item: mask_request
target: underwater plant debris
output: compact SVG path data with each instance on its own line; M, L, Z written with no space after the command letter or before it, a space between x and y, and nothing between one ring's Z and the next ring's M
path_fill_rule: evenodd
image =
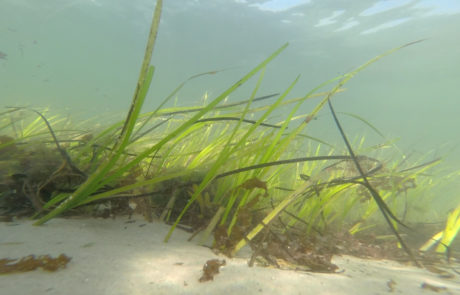
M442 287L436 286L425 282L421 284L421 288L423 289L432 291L437 293L441 291L445 291L449 290L445 287Z
M394 280L390 279L391 280L387 281L387 286L389 290L389 292L393 292L395 291L395 287L397 284Z
M19 148L9 136L0 136L0 156L0 193L2 196L0 207L0 215L14 217L29 216L41 210L44 203L48 201L55 195L59 193L72 191L83 181L83 177L66 168L58 151L41 142L32 142Z
M203 274L201 278L200 277L199 282L204 282L208 281L213 280L215 275L219 273L219 268L222 266L226 265L226 260L212 259L206 262L203 267Z
M255 262L261 266L269 266L281 269L313 272L330 273L334 273L338 270L338 266L332 263L332 256L338 252L329 240L320 241L315 239L297 236L288 237L280 234L276 234L272 231L268 231L260 240L252 241L250 245L253 251L253 255L248 263L249 266L253 266Z
M6 58L7 54L3 52L0 51L0 59L2 59L6 60Z
M264 190L265 192L264 196L268 196L268 192L267 183L255 177L254 177L247 180L242 184L241 185L242 188L249 190L251 190L255 188L259 188Z
M26 256L19 259L10 259L8 258L0 259L0 274L7 274L32 271L38 268L51 272L57 271L60 268L65 268L71 258L64 254L60 254L57 258L53 258L49 255L41 255L37 257L33 255Z

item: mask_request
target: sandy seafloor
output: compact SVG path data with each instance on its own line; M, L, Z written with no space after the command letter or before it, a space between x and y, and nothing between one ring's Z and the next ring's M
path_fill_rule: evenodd
M127 223L128 219L120 217L116 219L55 219L42 226L33 226L30 220L0 223L0 258L17 258L32 254L38 255L49 254L55 257L62 253L72 258L67 267L56 272L47 272L41 269L30 272L0 275L0 294L16 295L33 294L66 294L70 295L87 294L131 294L316 294L460 294L460 278L442 279L435 273L389 261L374 261L345 256L335 256L333 262L339 266L339 274L310 273L259 267L248 267L246 258L227 258L216 255L209 249L187 241L189 234L179 230L175 231L169 243L162 242L170 227L160 223L148 223L139 218ZM226 264L212 281L202 283L198 281L202 274L202 268L206 261L213 258L226 259ZM444 288L438 292L422 288L424 283ZM395 284L392 291L388 284L392 279Z

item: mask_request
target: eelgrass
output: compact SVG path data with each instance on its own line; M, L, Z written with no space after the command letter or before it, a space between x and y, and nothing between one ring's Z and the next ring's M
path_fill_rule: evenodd
M276 203L285 198L285 194L278 192L275 186L283 186L289 188L298 186L299 182L294 179L301 175L312 175L311 179L314 180L315 168L324 170L330 165L324 161L340 160L349 160L350 156L337 156L328 152L323 156L325 150L321 143L315 147L310 140L306 142L309 146L304 146L305 140L299 141L300 137L296 138L283 155L284 159L257 164L257 156L266 150L272 144L273 136L278 132L279 128L258 128L254 134L254 138L232 154L232 161L225 164L214 178L222 192L209 196L209 202L203 202L204 196L198 196L196 202L209 205L199 205L205 210L216 213L210 224L207 232L211 233L214 226L223 222L237 223L238 214L232 208L239 206L244 209L245 205L253 196L247 196L244 204L238 193L226 194L253 177L256 170L264 170L264 175L260 174L256 175L266 181L269 197ZM136 183L115 187L92 195L84 201L84 204L107 198L130 197L139 197L138 188L158 184L171 178L185 176L195 169L205 169L212 164L228 140L227 128L235 123L228 122L223 127L221 123L209 122L199 122L189 129L196 131L207 130L206 142L195 136L189 139L171 143L174 147L150 159L155 162L162 162L163 167L185 167L187 169L173 170L150 179L140 179ZM333 179L321 177L321 182L316 182L314 186L319 187L325 185L319 198L313 188L305 193L299 198L298 203L302 205L298 211L294 208L282 210L282 214L295 216L287 224L292 227L294 219L308 220L309 228L315 228L334 223L358 207L363 207L358 198L353 198L347 193L352 187L352 183L344 182L340 183ZM404 169L399 168L399 173L405 178L416 177L431 167L425 163ZM372 201L365 206L368 210L358 218L361 231L367 227L364 222L371 217L376 208ZM85 162L80 150L87 150L85 146L72 151L71 158L76 159L76 155L80 155L77 164ZM388 171L380 175L375 175L375 182L381 177L383 182L388 183L386 177L396 176L393 172L387 176ZM55 196L47 205L52 206L57 201L65 199L66 194ZM296 153L296 146L301 147L302 153L308 152L310 157L293 157L299 155L299 148ZM240 127L235 142L244 134L248 126ZM126 159L137 157L135 145ZM309 163L303 165L301 170L292 167L302 163ZM350 200L345 208L339 204L346 200ZM143 143L137 142L138 148L143 148ZM389 194L397 195L397 190ZM261 199L262 205L268 201ZM285 170L283 178L280 171ZM359 147L363 141L359 140ZM161 132L168 133L167 129ZM235 146L233 142L229 147ZM385 196L385 201L390 198ZM170 128L175 129L174 124ZM337 178L341 176L329 176ZM314 151L312 155L309 151Z
M106 161L100 165L98 169L71 195L66 198L63 202L49 213L38 220L35 224L40 225L59 214L71 208L79 205L82 201L99 188L104 185L103 179L115 165L129 143L130 137L132 133L150 85L153 76L154 68L150 65L161 16L162 4L162 0L157 0L144 57L138 81L133 98L131 106L121 132L113 147L112 153Z
M116 179L131 168L138 164L149 155L156 152L166 144L176 137L186 136L193 124L206 113L210 111L235 90L263 68L287 46L286 44L276 51L268 58L251 71L244 77L199 111L191 118L166 136L152 147L141 153L135 158L115 171L111 171L129 143L130 137L149 87L153 74L153 67L149 67L152 52L160 18L161 12L162 1L157 1L146 51L139 79L128 116L124 124L120 135L113 148L113 152L109 157L74 193L69 196L62 195L58 198L54 198L51 202L47 204L46 209L61 202L57 207L36 222L37 225L43 223L57 215L69 209L85 203L88 199L95 200L94 196L90 197L97 189ZM153 179L148 183L155 183L158 181ZM171 178L177 176L171 174ZM111 175L107 177L109 171ZM201 186L198 191L202 190ZM164 180L162 176L160 179ZM208 182L213 178L211 177Z
M152 112L141 114L141 109L153 77L154 68L150 64L161 13L162 1L158 0L156 5L147 46L137 85L126 120L113 125L89 140L88 144L74 153L80 162L88 165L89 177L73 193L57 193L42 209L48 213L35 223L41 224L70 209L97 201L113 198L140 196L139 189L147 187L151 189L164 182L179 178L189 178L195 173L201 174L190 189L190 196L174 218L167 210L161 215L164 220L175 218L173 225L165 238L166 242L189 209L197 203L201 213L211 213L203 240L219 226L225 226L228 236L238 227L242 217L249 209L264 208L265 217L240 238L229 252L234 254L282 215L286 217L288 228L301 221L308 224L307 231L331 224L348 215L358 204L358 198L345 195L355 189L359 179L370 177L378 178L378 174L360 170L357 155L334 155L331 151L325 156L320 153L328 143L316 138L316 146L308 151L294 148L315 141L303 132L309 123L332 97L343 90L343 86L355 75L379 59L418 41L392 49L372 59L355 70L322 83L300 98L286 99L298 80L298 76L272 104L254 107L254 103L274 96L257 96L262 83L264 71L268 64L286 48L287 44L282 46L238 81L204 106L183 108L162 108L166 103L177 94L186 82L203 75L216 73L209 72L193 76L182 83ZM309 177L331 160L353 160L360 171L354 178L327 178ZM369 205L350 231L357 232L366 228L365 222L379 207L389 223L388 216L398 220L384 201L399 192L395 189L376 199L371 180L367 186L376 202ZM258 73L259 78L248 100L232 104L219 105L229 96ZM276 124L266 123L267 118L275 111L287 103L293 106L284 120ZM297 115L304 101L319 96L323 98L309 114ZM143 175L134 182L121 184L121 180L136 169L142 170ZM411 171L405 177L416 177L430 166L425 164L422 169ZM350 114L359 120L381 135L377 128L363 118ZM101 142L98 150L88 157L90 148ZM331 91L317 93L324 87L335 83ZM175 196L169 199L167 209L174 207ZM207 191L214 183L217 187L211 196ZM335 205L340 202L346 203L338 213ZM260 114L257 119L247 119L249 114ZM297 179L300 174L305 178L304 184ZM158 139L153 142L150 137L154 132ZM290 168L297 173L286 173ZM303 120L294 128L299 119ZM27 134L34 133L26 129Z
M252 240L255 236L294 201L299 198L306 195L306 191L314 189L314 183L309 183L305 186L300 188L288 196L271 211L247 236L240 240L231 253L234 254L240 250L247 242ZM342 76L337 77L333 80L340 80L334 88L329 93L313 110L309 115L307 120L302 123L291 135L294 136L313 118L317 115L317 114L330 99L335 94L353 77L358 73L373 63L388 55L408 46L423 41L421 40L412 42L396 48L394 48L372 59L362 65L356 69ZM385 203L380 199L376 197L376 201L379 202L379 207L383 206L386 207Z
M456 237L460 231L460 205L456 209L449 213L447 218L446 223L444 230L436 234L421 247L420 248L421 251L427 251L437 243L436 252L441 253L448 253L448 257L450 256L449 252L449 247Z

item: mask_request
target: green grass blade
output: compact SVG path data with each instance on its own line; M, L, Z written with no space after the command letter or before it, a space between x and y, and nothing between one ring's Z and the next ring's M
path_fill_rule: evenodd
M162 0L157 0L149 36L141 69L136 89L134 93L133 100L124 125L119 137L112 151L114 151L107 161L103 164L71 195L56 208L38 220L35 224L39 225L67 210L79 204L82 200L86 198L99 187L102 186L101 181L116 163L123 152L128 142L148 90L153 76L154 69L150 64L159 25L162 7Z
M173 131L167 135L157 143L137 156L137 157L114 173L109 177L105 179L104 184L109 182L123 173L127 171L139 163L145 158L151 154L157 151L161 148L168 142L189 128L200 118L205 114L212 110L222 101L229 95L233 92L240 86L246 82L259 71L284 50L288 46L288 42L281 47L277 50L265 60L257 66L241 79L229 88L222 93L205 107Z
M372 124L367 120L362 117L355 114L344 112L340 112L338 113L343 114L349 116L358 120L362 122L369 127L380 136L383 138L385 138L385 137L381 131L379 130Z

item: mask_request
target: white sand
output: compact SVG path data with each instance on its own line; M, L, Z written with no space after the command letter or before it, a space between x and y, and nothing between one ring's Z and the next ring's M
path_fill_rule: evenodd
M31 254L40 255L49 254L55 257L62 253L73 258L66 268L52 273L41 270L18 274L0 275L0 294L16 295L33 294L67 294L72 295L85 294L125 294L129 295L144 294L292 294L433 294L436 292L420 288L423 283L448 288L439 294L460 294L460 279L441 279L435 274L422 269L404 266L395 262L366 260L349 257L335 257L333 262L339 266L341 273L333 274L309 273L247 266L247 259L239 258L230 259L213 254L209 249L186 241L190 234L177 230L168 244L162 242L170 227L157 223L147 223L138 218L135 223L126 223L126 218L113 219L55 219L40 227L33 226L30 221L24 221L9 223L0 223L0 258L17 258ZM202 283L198 282L205 262L212 258L226 259L227 264L212 281ZM390 279L396 283L392 292L388 286Z

